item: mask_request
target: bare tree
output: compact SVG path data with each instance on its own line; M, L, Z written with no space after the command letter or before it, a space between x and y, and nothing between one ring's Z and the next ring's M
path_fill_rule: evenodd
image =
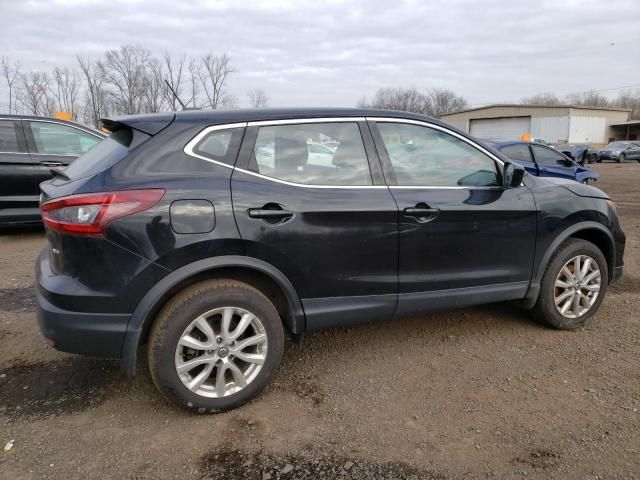
M2 73L9 90L9 97L8 110L10 114L16 107L14 99L15 99L15 95L14 86L19 77L20 73L21 63L18 61L11 63L9 58L3 55L1 58ZM12 112L17 114L17 111Z
M198 71L201 85L209 107L213 109L223 108L229 101L226 97L226 84L228 76L235 71L232 66L230 57L225 53L220 56L216 56L210 52L201 58L202 68Z
M583 93L571 94L567 96L569 103L576 105L584 106L601 107L607 107L610 103L608 99L604 96L592 90L588 92Z
M70 113L73 120L77 120L77 102L81 85L81 77L78 72L72 70L65 66L64 68L55 67L53 74L53 85L49 90L51 94L56 100L58 110Z
M176 96L182 100L183 88L183 79L186 61L186 57L184 54L180 55L177 59L173 59L167 51L163 57L165 72L164 79L170 87L165 89L165 95L167 103L172 111L178 111L179 103Z
M428 113L429 105L428 98L415 88L379 88L369 102L365 97L359 101L358 106L362 108L369 108L390 109L424 114Z
M188 102L186 102L186 105L191 108L199 108L200 102L201 88L200 79L202 67L201 63L196 59L191 58L189 62L189 78L190 96Z
M612 106L629 109L631 110L630 119L640 119L640 89L636 89L635 92L628 90L623 91L619 92L618 97L611 102Z
M268 96L264 90L260 88L255 89L250 91L247 94L249 101L250 106L253 108L264 108L268 106L269 100Z
M468 103L463 97L456 95L453 91L446 89L434 88L429 91L427 96L428 100L428 113L437 118L448 113L462 110L467 107Z
M108 103L108 92L106 86L106 77L103 69L98 62L93 62L88 59L84 59L77 55L77 60L85 80L86 88L85 122L90 123L96 127L99 127L99 120L109 114Z
M45 72L31 72L28 74L20 74L19 81L18 98L30 114L38 116L50 116L54 114L55 110L55 101L48 96L50 81L49 75Z
M143 109L144 112L153 113L159 112L163 110L166 104L166 93L167 89L164 80L164 75L162 63L156 58L150 58L144 79L144 91L145 93Z
M136 114L142 112L146 94L145 90L147 85L145 78L149 64L151 53L148 49L134 45L126 45L117 50L106 51L104 63L99 64L103 71L107 82L111 87L117 113L130 114Z
M540 93L527 97L523 98L521 101L522 104L533 105L559 105L563 103L554 93L548 92Z

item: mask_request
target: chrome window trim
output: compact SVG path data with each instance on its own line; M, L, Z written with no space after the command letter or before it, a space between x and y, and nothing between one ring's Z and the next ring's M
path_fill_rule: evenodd
M235 128L243 128L249 126L263 126L314 123L328 123L347 122L356 123L359 121L365 121L364 117L334 117L330 118L293 119L279 120L271 120L251 122L246 122L216 125L205 128L186 144L184 151L186 154L230 169L259 178L290 186L305 188L326 189L384 189L389 188L385 185L311 185L292 182L287 181L263 175L259 173L236 167L205 157L194 152L195 146L209 133L213 131L230 129Z
M283 125L313 123L325 123L375 121L412 124L436 129L456 137L482 152L504 167L504 162L480 145L444 127L429 122L416 120L390 117L325 117L323 118L313 118L270 120L223 124L206 127L183 147L186 154L251 176L290 186L305 188L328 189L436 189L446 190L497 189L503 188L488 186L484 187L462 186L394 185L310 185L291 182L263 175L255 172L225 164L198 154L193 151L194 147L210 132L235 128L245 128L249 126L260 126Z

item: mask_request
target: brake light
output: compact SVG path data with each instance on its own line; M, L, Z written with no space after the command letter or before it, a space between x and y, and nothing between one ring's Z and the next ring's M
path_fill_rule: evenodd
M68 234L97 236L104 235L107 225L114 220L146 210L155 205L164 195L165 189L147 189L143 190L130 190L96 193L74 195L53 200L43 203L40 208L43 220L47 227Z

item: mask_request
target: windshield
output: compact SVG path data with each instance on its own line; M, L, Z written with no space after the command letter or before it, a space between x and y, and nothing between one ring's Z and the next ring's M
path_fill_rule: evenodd
M628 144L629 143L623 142L613 142L609 144L608 143L607 148L626 148Z
M108 137L97 144L73 162L64 170L64 174L71 180L77 179L93 175L102 171L108 168L124 158L128 152L128 148L131 143L132 137L132 133L130 129L122 129L113 133Z

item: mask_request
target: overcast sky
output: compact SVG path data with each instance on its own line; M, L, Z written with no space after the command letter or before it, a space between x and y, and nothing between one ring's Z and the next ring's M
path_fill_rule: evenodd
M208 51L229 54L237 71L230 79L230 92L237 96L240 106L247 105L246 91L260 86L269 94L271 106L354 106L363 95L371 95L377 88L386 86L445 87L465 97L472 105L513 101L540 92L550 91L559 94L640 84L640 0L605 0L595 1L557 0L405 1L401 0L307 1L191 1L165 0L139 1L95 0L0 0L0 54L22 61L23 70L50 70L57 65L74 65L76 53L96 57L123 44L140 44L159 54L165 51L195 55ZM6 104L6 89L1 88L0 105Z

